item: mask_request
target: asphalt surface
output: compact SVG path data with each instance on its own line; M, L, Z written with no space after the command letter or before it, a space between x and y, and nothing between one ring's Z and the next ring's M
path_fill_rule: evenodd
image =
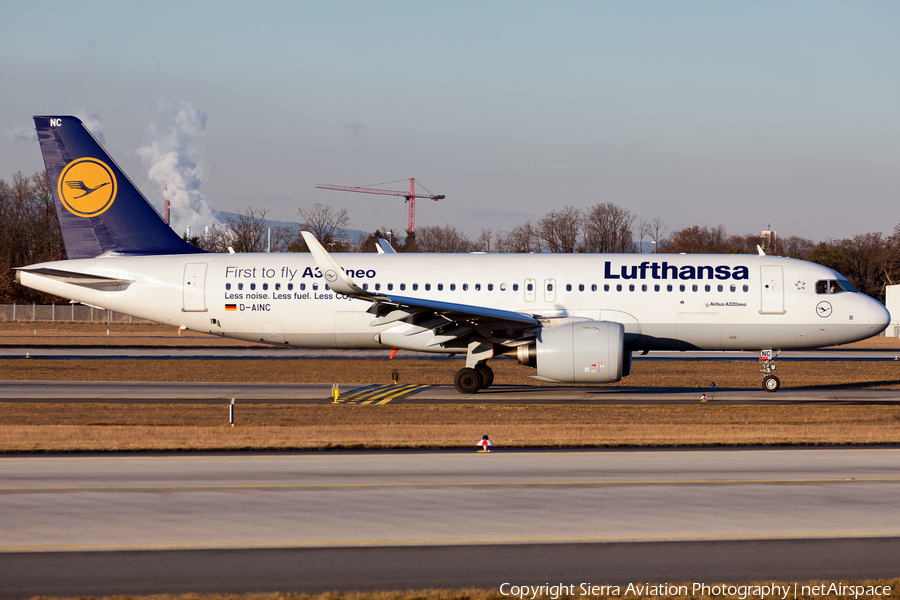
M453 386L339 384L339 403L354 404L569 404L579 405L620 404L644 405L701 403L704 394L708 405L852 404L900 405L900 390L853 390L838 386L809 389L784 388L773 394L760 389L695 388L639 388L600 386L497 386L469 395L460 394ZM211 383L0 381L0 402L107 403L142 404L217 404L230 402L264 404L333 404L332 384Z
M0 598L18 598L36 595L97 595L171 592L322 591L327 590L518 585L683 581L840 580L898 576L900 542L900 448L570 451L418 452L180 455L0 456Z

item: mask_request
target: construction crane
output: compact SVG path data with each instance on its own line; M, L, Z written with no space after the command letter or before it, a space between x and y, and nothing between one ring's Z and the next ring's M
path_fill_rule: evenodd
M423 194L416 192L416 181L414 177L409 179L410 187L409 192L365 187L344 186L328 184L319 184L314 187L320 189L324 189L365 193L385 195L401 196L405 198L408 205L408 223L407 230L410 234L415 232L415 202L417 198L423 198L435 201L446 198L444 195L434 195L426 188L419 183L418 186L428 193ZM403 179L374 185L385 185L407 180Z

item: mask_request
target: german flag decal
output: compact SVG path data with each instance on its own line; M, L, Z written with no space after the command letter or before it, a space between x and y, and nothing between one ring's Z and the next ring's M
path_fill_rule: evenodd
M228 311L236 311L236 304L226 304L225 306L225 310Z

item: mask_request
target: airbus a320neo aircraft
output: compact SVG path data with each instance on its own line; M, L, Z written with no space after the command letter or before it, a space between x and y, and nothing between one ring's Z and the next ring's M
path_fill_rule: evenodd
M382 240L378 253L329 254L310 233L303 233L311 253L206 253L186 243L170 228L78 119L70 116L38 116L34 118L69 260L31 265L16 271L19 283L84 304L209 334L272 344L317 348L380 348L463 355L466 363L453 382L462 394L490 387L494 376L486 361L503 354L535 370L535 380L592 384L614 382L629 374L632 352L666 350L758 350L774 359L778 351L849 343L881 333L889 323L889 312L877 301L860 293L839 273L811 262L761 255L495 254L400 254ZM780 385L771 360L764 362L763 388L775 392Z

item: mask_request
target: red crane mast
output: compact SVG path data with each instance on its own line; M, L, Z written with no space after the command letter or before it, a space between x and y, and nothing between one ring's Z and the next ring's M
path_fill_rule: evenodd
M417 198L423 198L435 201L446 198L445 196L432 194L429 190L420 184L418 185L428 193L424 194L416 192L416 182L415 178L409 178L410 186L409 192L383 189L368 187L346 186L327 184L317 184L315 188L385 195L401 196L405 198L408 205L408 222L407 231L411 233L415 233L415 202ZM404 179L377 185L383 185L400 181L407 181Z

